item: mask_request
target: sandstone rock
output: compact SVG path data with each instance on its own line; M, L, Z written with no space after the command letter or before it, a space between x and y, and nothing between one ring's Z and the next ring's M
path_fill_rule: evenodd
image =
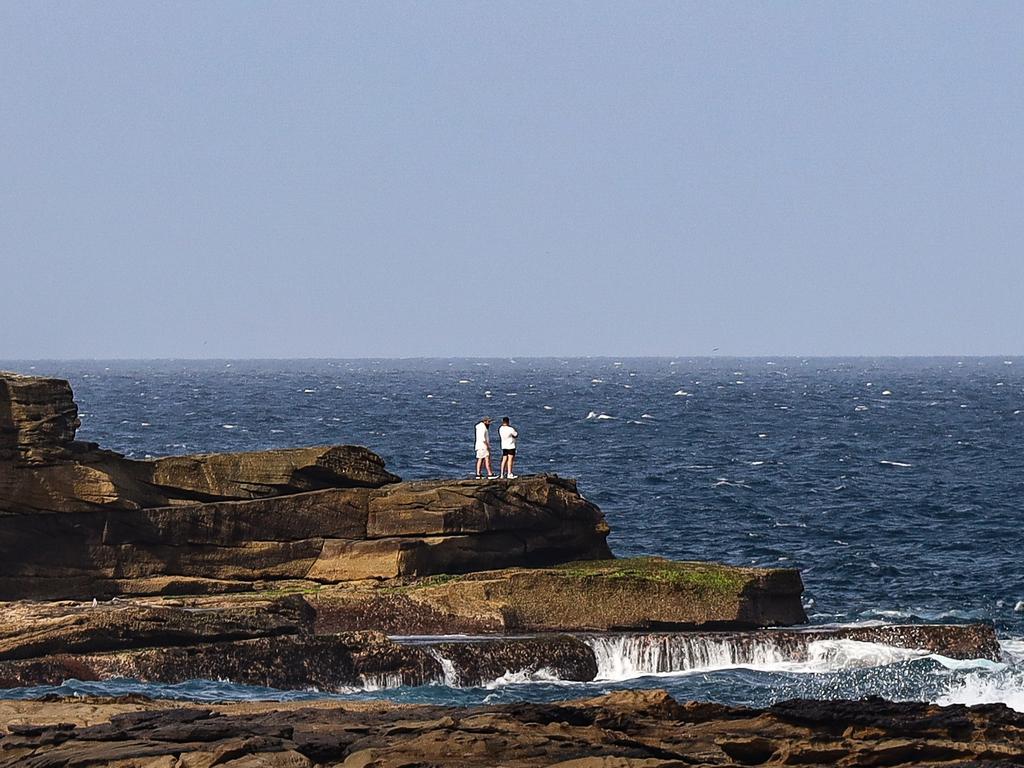
M303 579L325 582L413 577L443 573L458 573L504 566L536 566L611 555L606 545L607 527L599 510L581 497L572 481L552 476L536 476L509 483L437 481L390 485L380 489L332 488L258 499L213 502L140 509L91 509L70 513L0 514L0 549L14 554L0 562L0 599L40 598L85 598L123 594L151 594L155 584L166 594L171 577L186 578L194 589L205 583L221 592L229 582L240 584L262 580ZM475 515L473 524L460 524L468 533L437 535L438 530L461 527L451 521ZM416 498L428 499L429 510L422 515L410 513ZM402 530L405 535L371 538L387 530ZM373 534L368 521L374 519Z
M175 546L198 545L232 546L249 541L298 541L312 538L343 539L363 539L366 535L368 491L363 489L330 489L247 501L219 502L153 509L121 511L103 516L102 543L106 545L162 545Z
M70 455L69 447L80 424L78 412L69 383L65 380L21 375L0 371L0 462L11 461L23 464L41 464L62 460Z
M0 742L0 767L119 766L158 765L152 760L172 757L167 766L228 765L337 765L385 768L456 765L466 768L551 768L667 768L685 765L734 766L738 764L828 766L882 766L1020 765L1024 758L1024 716L1001 705L937 707L919 703L892 703L877 698L863 701L792 701L761 710L706 704L680 704L661 691L628 691L580 701L455 708L345 703L253 703L198 706L161 702L28 701L0 703L8 727Z
M132 461L110 451L90 451L73 454L72 459L43 466L22 466L0 461L0 510L25 513L48 512L86 512L102 508L127 510L153 507L194 505L199 502L263 499L329 488L371 488L399 481L398 477L386 471L382 459L359 445L260 451L260 452L169 457L150 461Z
M236 599L227 603L208 600L199 608L153 603L122 602L101 604L31 603L0 603L0 660L13 660L57 654L87 653L150 646L180 646L284 635L312 634L315 612L299 595L291 595L273 599Z
M172 457L138 462L74 439L80 421L69 383L63 380L0 372L0 512L82 512L100 507L130 509L205 502L264 498L328 488L375 488L400 480L385 470L383 460L365 448L354 446L319 447Z
M214 501L264 498L327 488L373 488L400 481L398 477L386 471L382 459L366 448L348 445L331 447L289 449L227 454L211 454L163 458L153 461L148 482L159 489L172 501Z
M504 631L515 632L641 629L748 628L802 623L807 620L799 599L803 589L798 571L787 569L748 569L708 563L682 563L653 558L572 563L556 567L477 572L454 578L427 579L387 590L330 588L309 597L317 611L319 632L369 628L365 621L394 634L425 634L445 625L448 632Z
M435 482L408 482L382 488L370 495L367 535L372 538L407 536L437 536L509 531L557 531L577 522L604 527L604 519L599 509L579 494L575 481L547 475L547 482L539 482L537 477L522 478L516 482L450 481L442 485Z

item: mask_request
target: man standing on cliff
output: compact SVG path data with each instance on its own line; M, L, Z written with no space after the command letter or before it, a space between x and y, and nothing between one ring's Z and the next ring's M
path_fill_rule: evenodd
M503 417L499 432L502 452L502 456L499 474L513 480L517 477L513 472L513 467L516 454L516 441L519 433L511 426L509 417Z
M488 417L484 417L475 426L476 438L475 446L477 462L476 463L476 479L483 479L482 469L487 468L487 479L494 479L498 476L493 475L493 472L490 459L489 440L489 435L488 430L492 420Z

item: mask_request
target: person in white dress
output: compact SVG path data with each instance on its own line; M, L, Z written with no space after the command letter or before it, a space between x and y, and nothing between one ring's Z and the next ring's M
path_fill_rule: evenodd
M510 425L510 419L504 416L499 431L502 452L502 456L500 468L500 474L509 479L514 479L517 477L514 473L514 466L518 433L516 429Z
M489 441L489 427L492 420L488 417L484 417L476 424L475 431L476 469L476 478L479 479L483 478L482 470L486 468L488 479L494 479L498 477L493 474L490 458Z

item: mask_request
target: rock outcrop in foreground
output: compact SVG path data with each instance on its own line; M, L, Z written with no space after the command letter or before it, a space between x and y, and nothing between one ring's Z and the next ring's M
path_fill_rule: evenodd
M680 768L688 766L889 766L1020 765L1024 760L1024 716L1001 705L937 707L919 703L894 703L875 698L863 701L787 701L762 710L698 703L680 704L663 691L619 692L597 698L553 704L520 704L462 708L420 706L366 705L239 704L197 707L141 701L0 702L0 718L8 722L6 735L0 738L0 767L64 768L68 766L110 766L144 768L218 766L265 768L459 766L463 768Z

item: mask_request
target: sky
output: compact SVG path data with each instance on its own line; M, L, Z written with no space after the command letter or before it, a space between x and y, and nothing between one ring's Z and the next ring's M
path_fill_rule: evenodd
M0 359L655 355L1007 355L1024 353L1024 6L1017 2L360 2L0 3Z

